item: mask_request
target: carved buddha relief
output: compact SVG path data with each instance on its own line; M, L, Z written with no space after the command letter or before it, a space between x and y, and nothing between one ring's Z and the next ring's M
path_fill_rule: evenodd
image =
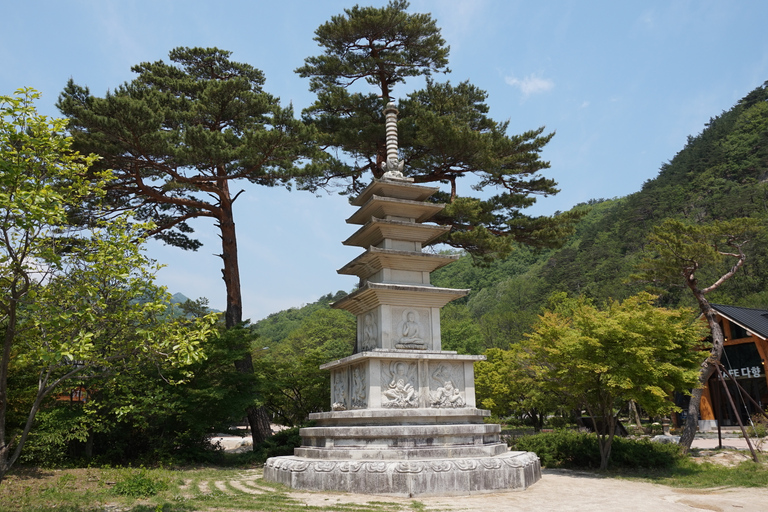
M422 314L418 311L414 309L405 309L402 313L401 317L394 330L396 343L395 347L399 349L426 350L430 335L427 326L422 319Z

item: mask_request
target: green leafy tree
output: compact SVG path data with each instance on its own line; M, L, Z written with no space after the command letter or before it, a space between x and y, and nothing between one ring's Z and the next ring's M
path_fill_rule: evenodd
M405 167L404 173L419 183L446 183L451 191L436 194L432 200L448 203L445 209L434 221L452 225L452 231L441 241L466 250L475 257L488 259L510 253L515 241L538 246L557 246L570 230L572 222L581 214L574 212L553 217L530 217L521 212L534 203L536 195L547 196L558 192L554 181L539 174L550 165L539 156L553 134L544 134L544 127L513 136L507 135L508 123L489 118L485 92L465 81L457 85L436 82L430 78L433 73L447 72L448 47L430 14L408 14L408 1L393 0L381 8L355 6L317 28L315 39L323 51L322 55L307 58L297 71L301 76L310 78L310 89L317 94L317 101L303 112L305 120L319 129L319 141L328 151L326 164L329 170L323 177L306 181L305 186L324 186L336 178L349 180L349 192L360 190L367 172L380 179L386 170L386 144L383 109L393 98L393 88L412 77L428 76L426 88L414 92L399 101L399 144ZM493 190L499 192L486 198L470 197L458 193L461 181L476 190ZM359 86L364 83L373 88L374 92ZM472 174L475 180L463 179Z
M243 357L243 352L250 351L252 335L247 328L241 328L213 330L200 345L201 357L187 366L181 367L146 360L121 370L120 374L107 374L89 383L89 400L84 404L65 404L47 409L52 412L62 408L79 410L79 414L66 427L62 441L73 440L68 443L61 443L61 451L73 455L82 454L88 460L111 463L172 461L183 462L206 460L212 449L210 437L218 432L224 432L242 419L242 411L255 402L255 396L241 391L254 386L255 375L237 372L233 362ZM83 428L89 432L85 445L76 441ZM32 436L31 440L38 447L48 440ZM61 425L51 425L50 432L60 432Z
M676 409L670 398L672 392L689 389L697 380L698 353L695 349L702 336L701 324L692 321L692 311L684 309L674 310L654 307L654 296L642 293L620 302L610 302L603 311L582 298L570 299L561 294L553 298L550 310L544 313L523 346L527 354L522 360L522 366L530 371L541 390L557 398L566 407L585 409L597 428L602 470L608 466L619 411L628 400L633 400L648 412L655 415Z
M130 209L136 211L139 218L151 220L157 225L147 233L170 244L194 250L201 244L188 236L193 231L186 221L195 218L211 218L220 232L221 243L222 275L226 290L225 324L229 329L243 322L237 242L233 205L242 192L233 188L240 182L266 186L287 185L301 172L311 172L311 165L300 171L296 165L297 160L312 154L312 130L294 118L292 108L281 108L278 99L263 90L264 74L248 64L231 61L229 52L213 48L180 48L170 51L170 62L141 63L131 69L139 76L101 98L92 96L87 88L70 81L60 96L57 107L70 119L69 127L78 149L101 155L97 168L112 169L115 177L110 185L108 198L114 210ZM248 416L255 443L270 433L268 419L261 410L249 409ZM235 365L244 373L254 372L249 354Z
M475 383L478 400L482 407L491 411L494 416L501 418L516 416L530 421L536 431L541 431L547 413L555 410L560 405L554 396L548 393L538 385L535 375L527 364L528 353L521 349L522 345L515 345L509 350L491 348L485 351L486 361L475 363Z
M209 329L204 323L193 329L164 319L166 294L152 283L151 269L136 240L137 233L119 219L89 233L77 233L67 229L68 208L77 208L86 197L98 192L106 176L97 182L89 181L86 174L93 157L86 158L70 149L71 140L61 135L66 122L38 115L32 102L40 95L26 88L11 97L0 97L0 272L3 344L0 362L0 481L19 457L44 400L63 384L106 372L115 372L139 359L162 360L181 367L199 358L199 342ZM8 423L9 403L17 404L8 385L10 371L37 375L36 385L22 423L14 426Z
M747 258L745 247L758 231L760 225L756 219L743 218L693 225L670 218L654 229L648 238L647 255L639 265L639 273L634 277L661 286L676 286L687 287L693 295L710 331L712 343L709 354L700 364L697 384L693 389L684 428L680 442L685 451L689 450L697 430L701 398L704 387L719 361L724 348L724 336L715 312L706 296L720 287L743 266Z

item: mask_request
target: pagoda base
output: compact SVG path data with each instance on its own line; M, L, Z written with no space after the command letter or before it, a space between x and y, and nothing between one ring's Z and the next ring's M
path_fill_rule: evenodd
M414 460L320 460L294 456L275 457L268 459L264 467L264 478L269 481L280 483L294 489L318 491L337 491L355 493L380 494L409 497L437 495L463 495L525 489L541 478L540 460L534 453L514 451L490 457L464 458L434 458Z

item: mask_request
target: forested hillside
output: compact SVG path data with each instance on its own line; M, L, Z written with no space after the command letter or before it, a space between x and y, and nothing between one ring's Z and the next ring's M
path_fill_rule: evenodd
M433 274L433 284L442 286L473 289L469 296L446 307L443 313L443 348L469 352L480 352L489 347L505 348L519 340L531 325L552 293L562 291L591 298L600 304L610 298L622 300L645 288L646 284L632 281L630 277L643 253L646 238L651 228L670 217L697 223L741 217L768 219L768 86L768 82L743 98L730 110L712 118L698 135L690 136L684 148L668 162L662 165L656 178L645 183L640 191L622 198L592 200L574 208L587 210L575 233L560 249L537 251L520 246L509 258L479 267L467 256ZM710 297L713 302L752 307L768 307L768 233L768 228L748 246L748 260L743 269ZM268 339L276 341L285 337L316 309L326 307L332 296L325 296L317 303L272 315L256 324L256 330ZM662 291L659 302L663 306L694 305L690 294L671 288ZM619 180L623 170L616 168L616 175Z

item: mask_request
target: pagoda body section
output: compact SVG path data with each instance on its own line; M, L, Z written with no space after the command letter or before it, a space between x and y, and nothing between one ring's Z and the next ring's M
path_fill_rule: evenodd
M449 302L466 295L470 290L434 287L429 280L431 272L455 260L458 256L424 253L422 248L447 232L451 228L425 223L445 206L425 201L439 189L415 185L406 179L377 179L351 203L360 209L346 221L360 227L343 244L363 247L365 252L342 268L338 273L356 275L360 280L357 290L332 306L350 311L357 319L356 355L322 366L331 371L332 411L348 411L360 409L401 411L411 409L475 409L473 362L485 359L481 356L468 356L441 350L440 309Z
M346 221L359 227L343 244L361 247L366 251L337 272L359 277L359 289L332 305L357 316L357 332L355 354L320 366L330 371L331 386L330 411L310 415L316 426L301 429L302 446L295 449L294 456L269 458L264 466L264 478L299 489L401 495L405 496L463 494L526 488L541 477L539 458L530 452L510 452L500 438L500 425L483 423L491 412L476 408L473 364L486 357L441 350L440 310L446 303L469 294L469 290L437 287L430 283L431 272L455 260L458 256L427 253L421 250L451 229L427 222L445 206L427 201L439 188L417 185L403 175L394 154L382 179L376 179L350 203L359 209Z

